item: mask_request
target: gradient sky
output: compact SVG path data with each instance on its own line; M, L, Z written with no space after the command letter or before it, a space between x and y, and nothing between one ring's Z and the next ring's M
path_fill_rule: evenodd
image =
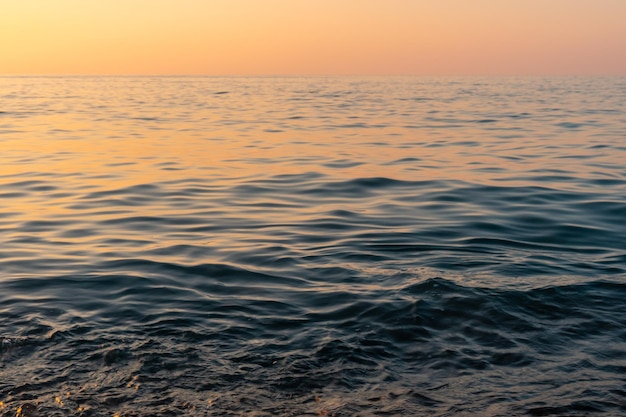
M365 74L467 75L514 74L548 75L555 74L626 74L626 0L4 0L0 6L0 74L181 74L188 75Z

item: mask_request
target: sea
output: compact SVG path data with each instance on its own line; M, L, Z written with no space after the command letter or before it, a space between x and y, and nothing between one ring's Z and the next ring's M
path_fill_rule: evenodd
M0 417L88 416L101 417L200 416L626 416L626 77L170 77L0 76Z

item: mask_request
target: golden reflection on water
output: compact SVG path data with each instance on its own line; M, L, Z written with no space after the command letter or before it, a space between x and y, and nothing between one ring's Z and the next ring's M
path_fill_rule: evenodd
M176 80L152 85L149 79L67 79L66 83L40 79L0 79L0 91L21 91L25 107L15 109L18 116L0 115L0 136L3 151L0 167L1 177L28 173L76 173L89 187L104 188L203 176L249 178L261 174L299 174L308 170L325 172L339 178L382 177L411 180L449 179L473 182L492 182L501 178L514 178L516 173L545 169L547 165L564 170L582 167L575 161L559 158L565 149L572 158L585 155L587 146L603 139L587 137L583 132L556 127L558 120L547 120L550 131L537 131L528 118L497 120L471 120L478 115L484 118L477 105L494 112L493 104L451 99L410 103L403 100L411 93L401 81L390 83L391 89L382 92L391 108L374 106L376 96L365 96L345 107L341 96L318 99L324 106L314 106L307 101L289 101L278 96L267 86L252 94L247 94L245 81L225 79L234 86L226 87L220 79L206 79L205 84ZM449 95L454 90L416 83L412 94L419 96L431 94ZM300 94L295 80L288 84L294 99L306 98L316 80L303 79ZM525 114L533 109L507 102L502 111L505 115ZM234 90L231 94L211 95L218 90ZM570 123L588 121L571 118ZM542 154L542 158L525 158ZM532 116L541 115L536 109Z
M249 203L284 203L276 194L254 201L250 193L231 194L229 190L240 185L276 179L283 175L313 175L307 184L377 177L416 182L438 180L511 187L535 184L534 176L546 175L541 185L565 188L577 187L566 176L603 177L595 167L619 164L611 153L591 152L589 148L608 139L589 135L584 129L566 127L589 121L571 116L565 128L555 119L540 120L542 112L508 102L499 106L473 98L463 101L463 90L454 95L452 87L415 83L410 92L402 81L387 80L391 89L364 93L362 99L349 97L343 89L308 101L314 80L255 81L260 89L249 95L245 81L216 79L154 81L138 79L66 79L65 83L42 79L0 79L0 89L25 91L16 105L0 115L0 190L3 216L0 221L21 252L12 254L18 259L27 259L50 242L45 251L58 258L79 259L81 248L104 254L111 246L103 241L108 236L148 250L160 246L158 236L143 230L97 225L119 217L162 216L183 217L194 212L207 218L220 217L295 223L308 220L313 213L344 209L343 202L324 201L315 206L272 211ZM208 247L252 248L255 244L243 229L212 236ZM182 189L200 185L215 192L186 206ZM173 233L168 236L168 245L200 244L194 233ZM24 234L14 224L22 224L42 239L40 248L38 242L19 243ZM133 195L116 195L117 191L137 186L152 186ZM384 195L370 197L372 206L386 203ZM368 205L351 205L353 212L368 212ZM482 112L503 112L487 120ZM594 165L579 162L593 154ZM406 101L412 94L429 100ZM354 83L355 92L361 94L362 84ZM75 251L62 249L71 242ZM291 190L290 197L297 198L297 190ZM283 97L275 91L289 91ZM286 90L276 88L286 82ZM366 83L367 88L380 88Z

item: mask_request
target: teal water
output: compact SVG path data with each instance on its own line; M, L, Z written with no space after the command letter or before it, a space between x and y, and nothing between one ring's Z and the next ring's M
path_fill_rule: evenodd
M625 415L626 403L626 78L578 77L562 78L150 77L2 77L0 85L0 416L328 415L529 416Z

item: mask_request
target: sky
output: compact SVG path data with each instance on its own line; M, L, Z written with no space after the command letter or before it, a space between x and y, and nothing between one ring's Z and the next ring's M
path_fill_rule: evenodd
M626 75L626 0L56 0L0 0L0 74L103 75L573 75Z

